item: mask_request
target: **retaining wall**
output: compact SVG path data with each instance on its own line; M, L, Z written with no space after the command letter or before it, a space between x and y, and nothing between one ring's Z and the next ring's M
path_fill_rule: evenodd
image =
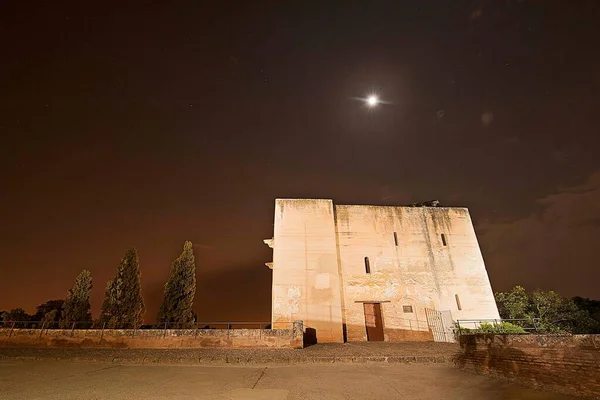
M540 386L563 393L600 398L600 335L582 335L562 336L540 335L498 335L475 334L460 336L460 352L455 358L455 364L461 368L533 386Z
M0 347L63 347L86 348L206 348L303 348L303 322L294 322L292 329L189 329L169 329L165 330L157 329L138 330L128 329L104 329L74 330L50 329L46 330L34 329L0 329Z

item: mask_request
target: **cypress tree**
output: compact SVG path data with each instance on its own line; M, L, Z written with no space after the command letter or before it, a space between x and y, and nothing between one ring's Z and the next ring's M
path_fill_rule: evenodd
M99 325L106 324L108 328L116 328L119 321L118 314L119 312L117 308L119 295L118 296L117 283L115 279L112 279L107 282L107 285L105 291L105 297L101 309L101 314L98 320Z
M91 272L87 270L83 270L77 277L72 288L68 290L64 304L60 323L61 327L67 328L71 327L74 322L78 323L81 322L87 323L92 321L91 311L91 306L89 300L92 287L92 279Z
M173 261L168 281L165 285L164 298L159 310L157 317L157 322L162 325L168 322L168 326L178 328L189 328L195 325L195 315L193 311L193 303L196 290L195 265L195 260L191 241L185 241L181 255Z
M145 312L145 307L141 291L141 272L139 266L139 260L136 249L132 248L127 250L124 257L122 258L115 277L107 283L100 319L100 323L106 323L108 328L137 328L142 324Z

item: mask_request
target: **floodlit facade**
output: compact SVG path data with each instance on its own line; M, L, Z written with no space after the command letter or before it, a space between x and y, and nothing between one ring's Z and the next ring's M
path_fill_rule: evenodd
M266 265L273 270L272 301L272 328L282 328L297 320L302 320L306 329L315 333L319 342L382 340L392 341L411 340L433 340L437 318L447 329L451 320L499 318L491 287L469 213L466 208L335 205L329 199L277 199L275 203L274 236L264 242L273 249L273 262Z

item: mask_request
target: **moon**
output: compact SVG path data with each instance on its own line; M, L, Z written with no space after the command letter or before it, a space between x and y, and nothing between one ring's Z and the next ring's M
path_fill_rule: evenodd
M369 109L373 109L385 105L393 105L390 101L385 100L381 98L378 93L373 91L374 92L370 92L362 97L348 97L350 99L361 102L365 107Z
M374 107L378 105L379 104L379 100L377 96L375 95L371 95L367 97L366 101L368 106L370 107Z

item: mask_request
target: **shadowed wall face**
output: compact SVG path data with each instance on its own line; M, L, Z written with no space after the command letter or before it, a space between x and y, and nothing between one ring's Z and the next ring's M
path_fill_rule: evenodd
M277 199L276 203L274 238L268 243L274 247L272 324L304 319L306 327L315 328L318 342L343 341L342 325L346 326L347 341L367 341L367 335L364 304L377 303L385 340L391 341L417 337L430 340L424 308L450 311L455 319L474 319L499 318L491 287L468 211L463 208L346 206L333 206L332 200ZM425 332L408 336L405 331Z

